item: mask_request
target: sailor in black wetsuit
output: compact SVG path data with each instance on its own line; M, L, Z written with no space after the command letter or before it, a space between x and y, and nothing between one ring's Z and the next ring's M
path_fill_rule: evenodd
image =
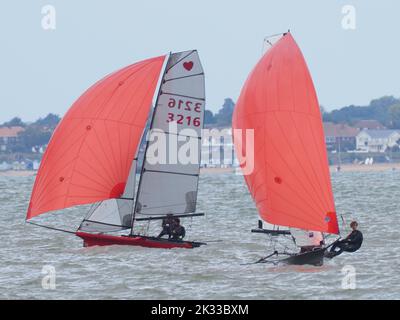
M181 225L180 224L180 220L179 218L175 218L173 223L171 226L171 236L173 240L182 240L185 236L185 228Z
M172 214L167 214L166 219L165 217L162 221L162 230L158 236L159 239L165 235L168 235L168 238L171 238L172 234L171 232L173 223L173 219Z
M358 250L361 246L363 241L363 235L361 231L357 230L358 226L358 224L356 221L352 221L350 225L353 231L343 240L338 241L334 243L330 250L330 251L327 255L328 258L332 258L342 253L343 251L348 252L354 252ZM339 250L335 249L339 248Z

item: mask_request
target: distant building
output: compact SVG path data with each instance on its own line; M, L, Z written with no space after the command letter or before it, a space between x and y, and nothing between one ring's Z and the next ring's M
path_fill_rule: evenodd
M357 136L357 151L362 152L385 152L388 147L392 147L396 145L400 142L400 132L397 130L362 130Z
M359 132L359 129L350 126L345 124L337 124L330 122L324 122L324 129L326 146L329 151L336 150L346 151L349 150L356 150L356 137Z
M361 130L365 130L363 129L370 130L383 130L387 128L377 120L361 120L354 123L353 127L357 128Z
M14 144L18 141L19 138L17 134L25 130L24 129L23 127L0 127L0 152L4 152L8 150L10 146Z
M201 167L227 167L238 166L238 161L235 154L233 141L232 136L232 129L227 127L228 128L220 128L204 129L203 134L202 140L201 161Z
M14 161L12 164L12 170L17 171L23 170L27 170L28 169L27 167L27 163L23 161Z
M1 163L0 164L0 171L5 171L10 170L12 169L12 165L4 161Z

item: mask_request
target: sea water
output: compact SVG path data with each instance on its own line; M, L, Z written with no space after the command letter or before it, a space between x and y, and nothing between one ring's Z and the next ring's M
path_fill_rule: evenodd
M242 176L233 173L201 175L197 211L206 213L205 218L181 219L191 240L221 240L192 250L180 249L167 250L125 246L82 248L82 240L73 235L45 229L25 224L25 217L34 177L0 177L0 299L15 299L400 299L399 211L400 199L400 171L381 172L342 172L332 173L332 178L336 204L340 222L342 214L348 224L352 218L357 219L365 240L361 249L353 254L345 253L325 263L324 267L300 266L276 266L268 264L249 264L270 253L265 234L253 234L249 231L257 226L258 215ZM40 222L72 230L77 227L87 210L86 206L38 217ZM348 227L341 230L346 235Z

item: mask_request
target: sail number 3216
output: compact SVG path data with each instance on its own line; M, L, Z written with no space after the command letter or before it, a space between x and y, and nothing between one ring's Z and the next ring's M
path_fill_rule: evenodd
M178 110L190 112L201 113L202 103L199 102L195 103L193 101L187 100L186 101L179 99L170 98L168 102L168 106L171 110L173 108ZM167 122L175 121L179 124L183 125L187 124L189 126L194 125L192 126L199 127L201 123L200 117L186 116L182 114L168 113L168 117Z

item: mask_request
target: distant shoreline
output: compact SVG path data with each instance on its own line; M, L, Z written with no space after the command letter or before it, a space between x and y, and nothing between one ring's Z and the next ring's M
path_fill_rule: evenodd
M400 170L400 163L379 163L371 165L347 164L341 166L341 172L376 172L393 171ZM6 171L0 171L0 177L20 177L35 176L38 171L26 170L8 170ZM216 174L235 173L240 168L201 168L200 171L201 174ZM330 172L337 172L337 166L330 166L329 168Z
M372 165L352 164L346 164L341 166L341 172L382 172L387 171L400 170L400 163L377 163ZM209 174L234 173L240 168L201 168L200 173ZM330 172L337 172L337 166L332 164L329 168Z
M370 165L354 164L349 164L341 165L341 167L340 171L343 172L379 172L396 170L400 170L400 163L378 163ZM334 166L330 166L330 170L331 172L335 172L337 171L337 167L336 165Z
M37 171L29 170L9 170L5 171L0 171L0 178L1 176L10 177L21 177L32 176L36 175Z

